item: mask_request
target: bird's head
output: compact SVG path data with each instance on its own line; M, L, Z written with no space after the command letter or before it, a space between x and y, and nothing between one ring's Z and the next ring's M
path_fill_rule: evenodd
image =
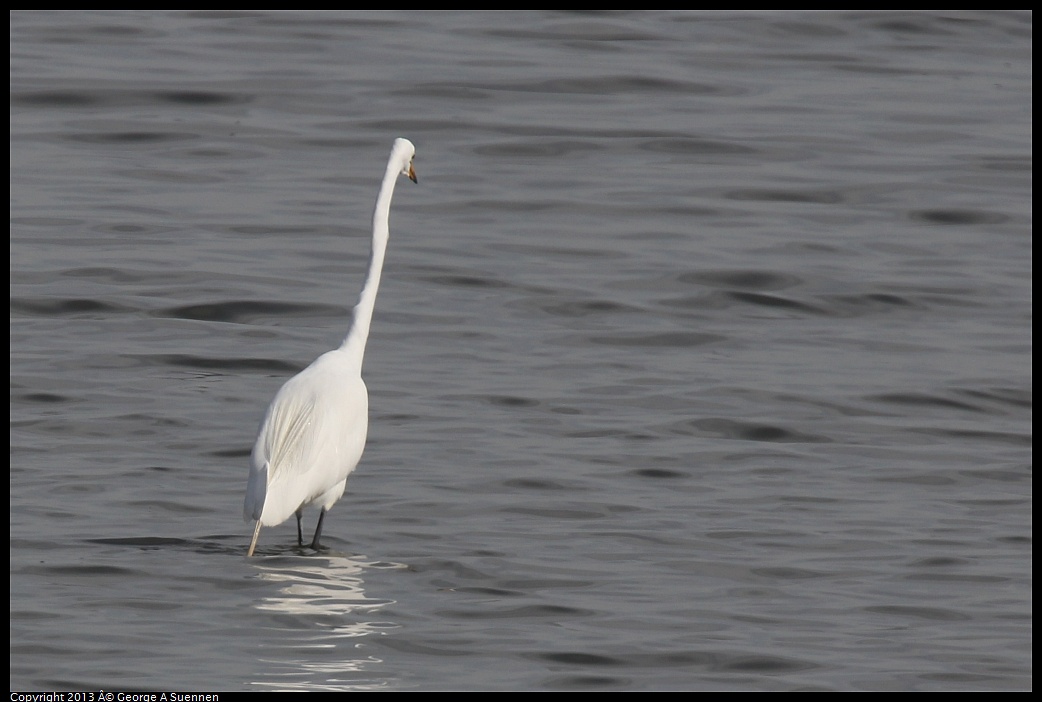
M394 143L393 152L401 165L400 173L407 176L416 184L417 178L413 165L413 161L415 154L415 147L409 140L402 138L397 138Z

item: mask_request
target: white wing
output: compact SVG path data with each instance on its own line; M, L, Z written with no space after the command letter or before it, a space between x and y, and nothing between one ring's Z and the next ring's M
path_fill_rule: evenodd
M253 450L244 513L245 519L259 519L265 527L278 524L344 481L357 464L364 448L367 431L368 398L366 388L356 370L340 351L331 351L318 358L313 364L286 383L272 401Z

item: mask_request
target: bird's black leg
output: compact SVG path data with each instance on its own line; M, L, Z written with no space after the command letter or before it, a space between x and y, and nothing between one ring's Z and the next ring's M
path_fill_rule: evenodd
M326 511L325 508L321 509L313 540L311 544L311 548L317 550L322 548L319 542L323 524L323 521Z
M302 515L302 509L298 509L296 513L297 524L298 530L298 546L303 546L302 529L301 523Z

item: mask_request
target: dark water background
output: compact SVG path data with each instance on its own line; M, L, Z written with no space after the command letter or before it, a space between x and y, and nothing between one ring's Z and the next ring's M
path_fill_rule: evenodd
M1011 690L1032 688L1032 15L1028 13L18 13L11 13L11 679L11 689ZM244 559L250 526L240 521L248 453L263 410L281 382L342 339L367 261L369 212L393 137L415 141L420 185L399 184L391 217L392 238L364 370L372 404L369 449L325 526L326 554L296 548L293 522L262 532L260 558Z

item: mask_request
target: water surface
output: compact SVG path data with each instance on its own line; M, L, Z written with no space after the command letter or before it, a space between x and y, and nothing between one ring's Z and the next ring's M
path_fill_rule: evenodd
M1016 13L348 13L268 12L14 13L11 18L11 689L377 690L1004 690L1031 689L1032 14ZM324 528L327 553L296 548L293 522L262 531L258 558L244 558L251 527L240 519L249 450L265 407L283 381L343 338L366 264L372 199L394 136L415 142L420 184L399 183L391 219L392 237L364 369L372 406L369 448Z

